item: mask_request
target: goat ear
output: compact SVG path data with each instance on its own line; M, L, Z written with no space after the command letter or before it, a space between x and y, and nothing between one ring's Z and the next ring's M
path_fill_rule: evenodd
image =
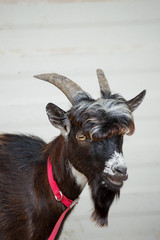
M127 104L128 104L130 109L131 109L132 112L140 105L144 98L146 93L146 90L143 90L142 92L132 99L128 101L127 100Z
M54 104L52 103L48 103L46 107L46 111L49 119L52 125L59 129L60 129L61 132L63 136L67 136L69 134L70 130L70 122L66 113L66 112Z

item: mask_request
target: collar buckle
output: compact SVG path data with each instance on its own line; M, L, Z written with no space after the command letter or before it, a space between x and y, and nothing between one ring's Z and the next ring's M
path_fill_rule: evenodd
M60 202L62 200L63 196L62 192L60 191L59 190L60 198L58 198L55 194L55 197L56 201Z

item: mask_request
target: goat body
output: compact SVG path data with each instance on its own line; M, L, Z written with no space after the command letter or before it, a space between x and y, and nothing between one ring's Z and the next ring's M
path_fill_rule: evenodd
M80 187L76 184L74 179L71 175L69 167L65 161L63 154L63 150L65 153L65 145L62 137L60 136L56 138L53 142L48 145L38 138L21 135L16 135L7 134L3 135L0 135L0 211L0 240L21 239L25 240L32 239L36 240L43 239L47 239L59 217L65 209L62 203L56 201L50 188L47 176L47 158L50 148L53 149L51 157L55 179L59 182L59 186L62 192L65 192L67 196L73 199L77 198L81 191ZM56 154L56 160L54 157Z
M37 77L50 82L55 85L63 91L74 106L67 113L54 104L49 103L46 108L49 119L52 125L60 129L61 133L55 140L48 144L36 137L31 136L7 134L0 135L0 240L47 240L49 237L54 226L62 213L66 208L61 202L57 202L53 194L48 181L47 170L47 160L49 155L52 165L54 178L57 182L60 189L66 197L73 200L77 200L87 181L91 189L91 194L94 205L94 209L92 217L100 226L108 225L108 215L109 209L116 195L119 196L123 181L127 180L127 170L122 153L123 135L126 134L131 135L134 131L134 123L132 113L139 105L143 99L146 91L144 91L128 102L118 94L112 95L107 81L102 70L97 70L101 91L101 98L97 100L92 99L89 94L85 92L77 85L72 81L60 75L54 74L39 75ZM62 229L61 229L55 239L58 239Z

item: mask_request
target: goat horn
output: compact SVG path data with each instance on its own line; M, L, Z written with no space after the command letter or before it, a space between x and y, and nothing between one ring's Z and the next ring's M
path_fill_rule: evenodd
M101 69L97 69L97 75L99 83L101 94L103 98L103 96L104 94L102 93L111 92L109 85L104 73Z
M36 78L49 82L54 85L62 91L66 96L72 104L73 105L81 99L84 98L90 98L90 95L82 90L80 86L79 86L71 80L63 76L59 75L55 73L49 73L47 74L42 74L34 76Z

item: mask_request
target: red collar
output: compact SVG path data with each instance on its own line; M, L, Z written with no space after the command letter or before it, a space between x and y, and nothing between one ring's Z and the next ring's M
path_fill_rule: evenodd
M58 186L56 181L54 180L53 175L52 166L49 156L47 162L47 167L48 179L50 186L57 201L61 201L67 208L62 214L59 219L54 228L48 240L54 240L60 227L63 220L67 212L78 203L79 198L74 200L69 199L64 195L63 194L60 190Z

